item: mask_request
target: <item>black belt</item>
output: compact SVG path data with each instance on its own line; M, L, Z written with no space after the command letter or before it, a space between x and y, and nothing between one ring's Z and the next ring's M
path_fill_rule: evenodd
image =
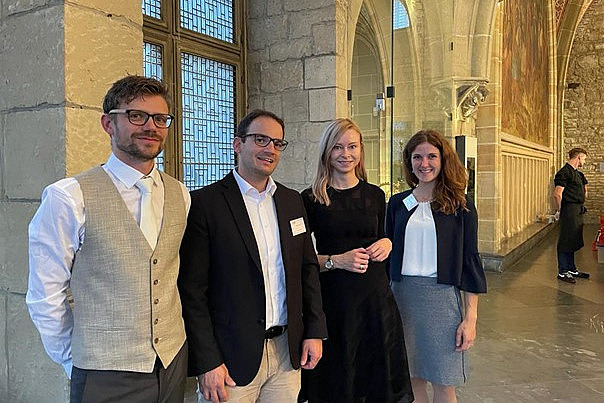
M272 339L283 334L287 329L287 325L282 325L284 326L274 326L266 330L265 331L265 339Z

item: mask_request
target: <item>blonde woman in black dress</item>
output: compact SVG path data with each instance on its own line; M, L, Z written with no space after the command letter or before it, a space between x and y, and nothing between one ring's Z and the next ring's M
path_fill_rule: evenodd
M391 243L384 233L385 197L383 190L366 182L366 172L363 163L363 147L361 131L351 119L337 119L326 127L320 141L320 152L317 174L311 187L302 193L311 229L316 239L316 247L321 270L320 276L324 309L327 320L329 338L324 343L323 358L314 371L303 371L303 394L311 403L324 402L368 403L409 402L413 400L408 372L401 321L390 289L385 261L391 250Z

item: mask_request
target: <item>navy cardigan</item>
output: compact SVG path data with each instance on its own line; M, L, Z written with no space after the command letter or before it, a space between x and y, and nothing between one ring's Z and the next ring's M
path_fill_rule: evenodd
M486 280L483 267L477 247L477 232L478 220L475 206L468 200L467 205L468 211L461 209L454 214L445 214L439 211L432 210L436 229L437 247L437 283L453 285L464 291L475 293L485 293L487 289ZM390 257L390 277L392 281L401 282L401 272L404 249L405 230L410 217L417 207L408 211L403 201L412 191L408 190L391 197L388 206L386 218L386 235L392 242L393 247Z

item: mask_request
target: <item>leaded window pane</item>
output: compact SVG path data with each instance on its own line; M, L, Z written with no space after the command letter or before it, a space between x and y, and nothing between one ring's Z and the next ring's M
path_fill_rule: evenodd
M142 3L142 11L144 15L154 18L159 19L161 19L161 0L143 0Z
M396 29L408 28L410 25L409 16L405 7L400 0L394 0L394 17L393 15L394 24L393 28Z
M181 57L182 81L182 108L183 120L182 124L183 158L183 182L191 190L208 185L224 177L234 166L234 154L232 148L232 144L235 128L235 66L218 62L213 60L182 52Z
M151 77L159 80L163 80L162 67L162 46L151 43L145 41L143 44L143 69L145 77ZM156 159L156 165L159 170L164 170L164 155L163 150Z
M152 43L144 42L144 75L147 77L151 77L159 80L163 80L162 69L162 47L158 45Z
M234 43L233 0L180 0L180 21L181 27L206 35L231 43Z

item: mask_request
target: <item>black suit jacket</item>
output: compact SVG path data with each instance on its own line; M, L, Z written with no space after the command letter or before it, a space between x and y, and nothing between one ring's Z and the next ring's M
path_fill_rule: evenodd
M233 174L232 172L220 181L191 193L191 207L181 249L181 266L178 284L183 307L183 316L189 344L189 376L199 375L225 363L232 378L240 386L249 384L257 373L261 360L264 343L265 321L265 296L261 263L256 241L242 195ZM325 319L322 309L318 265L302 200L298 192L278 184L274 196L286 282L286 294L290 359L294 368L300 368L301 345L302 339L315 338L324 339L327 335ZM290 221L301 217L305 220L306 232L293 236Z
M476 293L485 293L488 289L481 259L478 250L477 242L478 219L476 209L473 203L467 200L467 210L461 209L454 214L445 214L439 211L432 210L435 225L437 241L437 282L457 286L460 290ZM388 204L386 219L386 234L391 241L393 245L389 260L390 272L390 277L392 281L400 282L403 256L405 250L404 245L406 227L409 219L418 206L408 210L402 201L411 194L413 190L408 190L392 196Z

